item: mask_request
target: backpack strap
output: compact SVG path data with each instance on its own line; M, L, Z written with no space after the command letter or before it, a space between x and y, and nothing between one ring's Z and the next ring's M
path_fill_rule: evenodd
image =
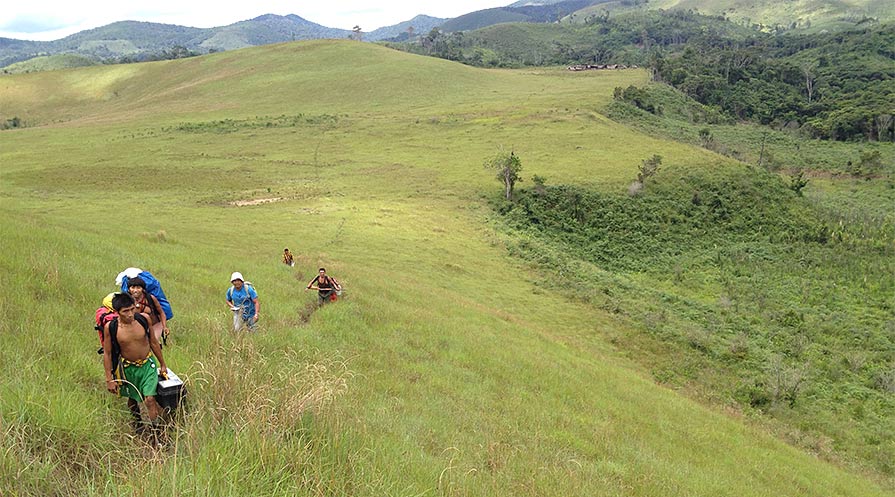
M116 379L121 377L120 358L120 346L117 340L117 332L119 323L117 318L108 323L108 331L112 346L110 351L112 367L112 374Z
M150 331L149 333L150 326L146 318L141 314L135 314L134 319L143 326L147 338L150 338Z
M228 288L227 295L227 300L231 302L235 305L244 305L248 301L252 300L251 296L249 292L249 288L253 288L253 285L249 282L243 281L243 287L245 290L246 296L244 300L239 303L233 302L232 293L235 288L232 284L229 290Z

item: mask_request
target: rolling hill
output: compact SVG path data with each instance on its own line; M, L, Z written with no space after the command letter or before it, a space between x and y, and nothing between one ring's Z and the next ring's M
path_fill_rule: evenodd
M12 74L45 71L87 66L98 65L98 62L91 58L79 55L71 54L62 54L58 55L41 56L32 58L25 61L12 64L3 68L1 72L5 74Z
M206 53L288 41L315 39L345 39L351 34L350 30L330 28L311 22L293 14L285 16L267 14L252 19L238 22L225 26L206 29L146 22L124 21L77 33L59 40L44 42L0 38L0 68L39 56L66 54L90 58L96 61L139 61L152 60L176 47L197 53ZM396 36L413 26L418 33L428 32L431 28L443 22L443 19L426 16L417 16L412 19L393 26L382 27L365 34L364 39L368 41L376 41Z
M654 381L624 350L633 331L625 319L544 285L564 277L521 262L507 253L513 245L489 206L502 189L481 163L504 146L524 159L525 175L549 176L555 183L624 190L644 157L660 153L670 171L744 171L742 164L701 148L647 135L603 117L615 88L647 83L645 71L571 73L562 69L488 70L394 51L377 45L330 40L276 44L177 60L0 77L0 110L25 120L27 127L0 131L0 229L5 255L0 262L4 285L17 290L0 295L0 426L0 487L18 495L78 494L311 495L816 496L882 496L890 493L879 475L831 463L777 439L774 430L733 410L707 406ZM165 447L157 449L130 434L123 400L105 393L91 317L119 271L133 264L150 270L161 279L176 311L165 359L189 384L190 398ZM222 298L232 271L239 270L258 288L263 312L258 334L232 335ZM347 288L343 300L316 310L304 284L323 265ZM278 263L284 245L298 255L295 269Z
M768 30L777 26L796 28L806 30L839 29L845 27L854 27L856 22L872 18L882 22L895 20L895 7L891 2L884 0L799 0L782 2L767 0L748 1L738 0L652 0L647 2L631 1L611 2L601 5L585 8L577 12L574 20L581 23L590 15L598 15L605 11L625 11L633 9L666 9L693 10L705 15L723 16L741 24L760 26Z
M864 17L874 17L883 20L895 20L895 5L885 0L802 0L786 2L780 2L765 0L761 1L725 0L659 0L650 3L652 8L669 8L694 9L706 14L725 14L736 19L747 19L767 25L781 24L786 25L795 22L805 22L809 20L821 23L840 20L859 20Z
M664 9L688 10L728 18L738 23L768 29L834 29L853 28L858 22L895 20L895 8L887 0L852 0L848 1L806 0L787 2L724 0L655 0L651 2L636 0L613 1L603 0L522 0L506 6L471 12L452 19L443 19L420 15L408 21L380 28L364 34L364 41L404 41L414 35L422 35L437 27L445 33L472 31L503 23L553 23L558 22L587 23L592 19L613 12ZM60 40L44 42L0 38L0 68L36 57L65 54L74 54L106 62L135 62L171 58L296 40L349 38L352 31L325 27L292 14L285 16L268 14L225 26L205 29L134 21L123 21L75 34ZM47 67L44 63L33 67Z

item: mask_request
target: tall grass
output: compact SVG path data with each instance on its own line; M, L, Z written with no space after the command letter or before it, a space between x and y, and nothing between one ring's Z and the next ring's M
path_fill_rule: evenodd
M644 72L573 77L559 70L486 72L355 43L314 42L281 45L172 62L19 76L0 92L0 106L43 126L0 132L0 234L5 252L0 261L0 295L0 428L0 487L5 495L636 495L881 495L885 492L866 477L817 460L762 431L658 386L603 333L631 331L606 313L552 293L542 283L547 274L530 270L505 255L506 238L490 227L484 194L498 187L480 164L501 145L514 146L531 172L574 183L623 184L647 151L709 167L715 155L620 127L598 114L614 87L644 80ZM187 383L190 397L165 449L157 450L130 434L124 401L104 391L91 318L118 271L130 265L148 269L161 280L175 310L166 361ZM223 296L236 269L259 291L262 315L257 334L230 334ZM202 129L214 121L254 122L255 116L338 115L337 123L243 128L224 134ZM346 299L308 313L317 297L303 288L320 265L345 285ZM295 269L278 262L286 245L298 256ZM237 208L232 201L276 198L283 200ZM59 86L48 101L33 96Z

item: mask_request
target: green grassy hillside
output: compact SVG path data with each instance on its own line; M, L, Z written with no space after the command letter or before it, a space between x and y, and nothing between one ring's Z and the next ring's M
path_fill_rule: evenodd
M83 56L71 54L57 55L38 57L21 62L13 64L2 69L3 74L14 74L55 70L96 65L99 63L94 60Z
M815 28L841 21L854 22L866 16L886 20L895 20L895 7L891 2L884 0L804 0L780 2L776 1L732 0L657 0L649 3L650 8L664 8L693 9L705 14L724 14L736 20L745 20L770 26L777 24L784 25L796 23L803 27L808 20Z
M0 131L0 235L3 241L0 281L7 290L0 298L0 487L9 495L283 495L882 496L888 493L868 475L853 473L788 445L734 414L710 409L653 382L645 370L626 357L617 338L633 331L610 314L552 291L541 282L552 275L529 269L507 255L507 238L494 228L487 200L500 188L480 164L502 146L525 157L525 174L546 175L558 183L616 187L629 182L642 158L658 152L669 167L738 167L712 152L636 132L602 117L615 87L646 83L645 71L572 73L559 69L508 71L483 70L353 42L309 42L277 45L174 61L0 77L0 117L18 116L28 127ZM133 264L150 270L161 279L176 311L166 362L188 381L192 398L169 446L158 451L129 435L125 404L104 391L91 318L118 271ZM260 333L234 337L223 301L229 274L237 269L256 285L263 302ZM304 284L321 264L346 285L346 298L311 314ZM298 255L296 268L285 268L277 258L285 245ZM268 199L267 203L237 208L233 202Z

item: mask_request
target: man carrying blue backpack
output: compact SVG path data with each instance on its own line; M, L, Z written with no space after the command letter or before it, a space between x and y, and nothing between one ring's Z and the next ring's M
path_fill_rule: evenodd
M240 331L244 328L248 331L254 331L260 315L260 306L257 293L250 282L246 282L240 272L234 272L231 276L231 286L226 293L226 297L228 308L234 313L233 326L235 331Z

